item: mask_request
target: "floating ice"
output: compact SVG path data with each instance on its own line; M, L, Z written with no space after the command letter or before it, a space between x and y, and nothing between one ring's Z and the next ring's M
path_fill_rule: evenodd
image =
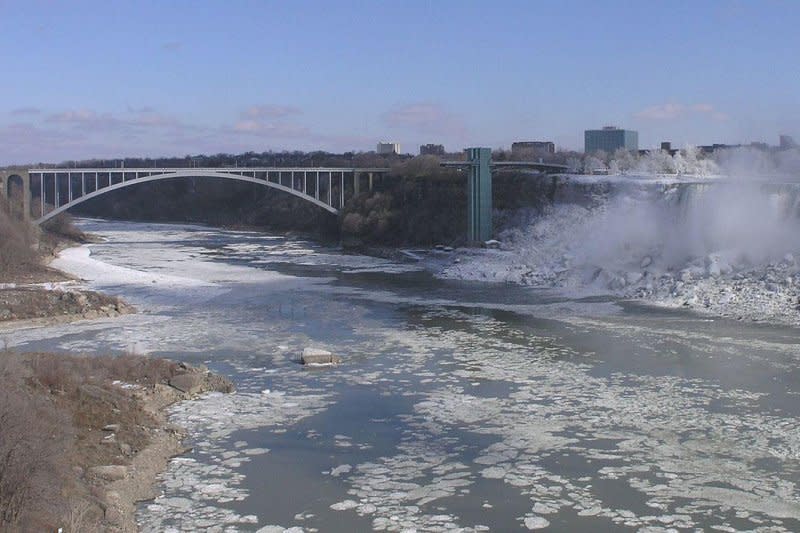
M532 530L543 529L549 526L551 522L541 517L534 516L530 517L526 517L524 520L524 524L527 529Z

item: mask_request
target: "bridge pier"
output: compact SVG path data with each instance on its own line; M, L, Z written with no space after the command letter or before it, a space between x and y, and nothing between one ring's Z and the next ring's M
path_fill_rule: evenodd
M4 169L0 169L0 195L7 201L11 213L25 220L30 220L31 216L31 208L30 177L27 169L14 167L9 167Z
M491 148L467 148L468 178L468 212L467 241L472 242L481 242L491 239L493 231L492 224L492 189Z

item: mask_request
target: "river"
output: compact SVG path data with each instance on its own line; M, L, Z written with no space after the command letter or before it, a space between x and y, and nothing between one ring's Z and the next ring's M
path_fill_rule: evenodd
M56 265L81 275L90 287L123 297L139 309L138 315L15 331L6 340L14 349L107 353L137 352L203 364L234 379L237 394L212 394L174 407L171 418L190 431L192 452L173 460L162 481L163 496L140 505L136 518L144 531L235 530L347 532L364 530L505 531L545 528L561 531L706 529L800 531L799 355L796 329L710 318L603 297L584 297L511 285L437 279L417 265L355 255L299 239L207 227L82 220L82 229L106 237L106 242L68 251ZM328 349L344 359L337 367L309 371L297 362L304 346Z

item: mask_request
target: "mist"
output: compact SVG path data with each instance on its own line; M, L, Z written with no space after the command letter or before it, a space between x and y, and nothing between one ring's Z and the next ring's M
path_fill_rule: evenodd
M540 211L529 211L513 225L507 225L498 235L508 253L501 258L484 258L459 268L460 275L472 268L477 279L489 278L540 286L597 286L614 289L646 284L660 276L717 277L787 261L794 263L794 258L800 256L800 157L796 151L769 153L748 149L726 151L714 160L698 158L696 151L678 153L674 158L662 151L618 165L613 158L609 165L628 168L622 175L563 178L560 187L575 189L559 197L582 199L552 204ZM702 171L700 175L680 172L664 173L665 168Z

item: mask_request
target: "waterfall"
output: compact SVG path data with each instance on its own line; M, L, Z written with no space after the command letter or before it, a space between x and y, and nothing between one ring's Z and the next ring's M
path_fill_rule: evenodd
M549 198L527 217L508 217L522 224L505 228L499 235L506 253L489 257L478 256L446 270L445 275L549 286L574 286L596 281L617 287L627 286L688 269L696 276L776 262L790 254L800 255L800 184L768 184L754 180L666 178L661 179L612 176L601 180L591 177L554 179Z

